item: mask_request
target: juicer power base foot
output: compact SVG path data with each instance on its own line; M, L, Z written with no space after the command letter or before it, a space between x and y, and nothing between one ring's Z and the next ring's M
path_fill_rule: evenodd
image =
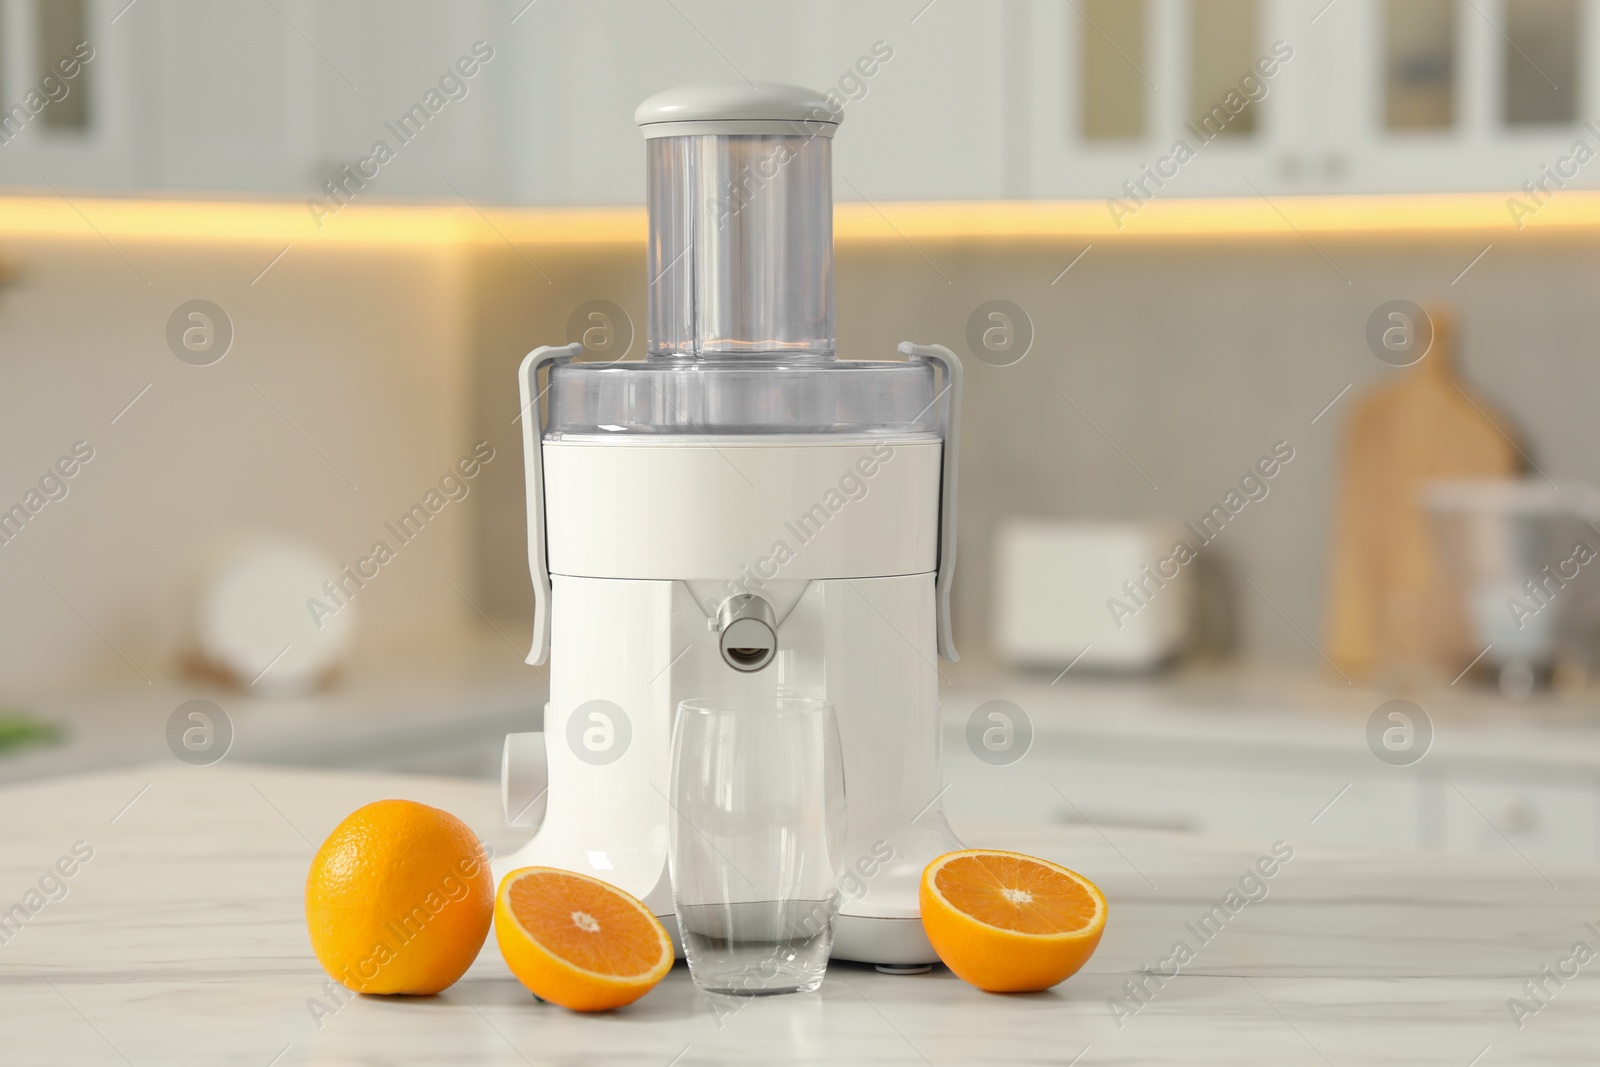
M831 958L874 965L880 968L925 968L940 961L927 938L920 917L893 918L839 914L834 921L834 937Z

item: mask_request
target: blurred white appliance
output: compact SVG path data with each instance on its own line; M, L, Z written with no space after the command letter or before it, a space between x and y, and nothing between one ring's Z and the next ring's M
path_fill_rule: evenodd
M276 697L303 696L332 681L351 654L357 613L353 597L364 581L316 548L281 536L242 534L220 541L205 555L198 570L194 599L192 638L199 661L209 670L221 672L243 690Z
M508 737L503 783L508 820L538 828L529 844L496 862L496 873L535 863L592 873L640 897L675 931L667 859L671 725L678 702L691 697L809 694L827 697L836 707L846 781L848 830L838 873L851 888L835 927L834 956L882 965L915 966L936 961L919 919L918 883L927 862L959 845L942 814L937 656L954 660L948 603L953 564L960 365L945 347L901 345L902 360L844 361L835 354L830 143L840 117L820 94L787 85L686 86L651 97L635 113L647 146L648 342L645 359L613 364L577 361L581 345L536 349L520 368L531 564L537 603L531 664L552 660L543 733Z
M993 643L1000 658L1013 665L1062 669L1069 667L1135 671L1154 669L1182 649L1188 636L1196 563L1173 550L1189 539L1173 523L1060 520L1014 518L1003 521L997 533Z
M1593 617L1600 574L1600 491L1564 478L1559 487L1543 479L1441 481L1431 484L1423 495L1447 577L1480 647L1484 661L1497 669L1499 687L1510 697L1526 696L1538 686L1576 622Z

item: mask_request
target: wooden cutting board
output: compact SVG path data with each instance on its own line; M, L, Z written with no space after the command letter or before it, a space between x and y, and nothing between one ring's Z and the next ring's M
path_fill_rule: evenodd
M1350 678L1378 672L1416 678L1438 668L1458 670L1477 654L1458 605L1445 585L1421 496L1426 484L1435 480L1512 477L1522 469L1522 457L1509 423L1457 376L1455 316L1448 306L1429 307L1434 332L1433 344L1422 360L1360 396L1348 413L1343 430L1326 627L1327 654Z

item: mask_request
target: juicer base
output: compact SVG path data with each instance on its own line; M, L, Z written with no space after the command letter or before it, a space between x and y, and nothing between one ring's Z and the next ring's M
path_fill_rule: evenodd
M919 917L901 918L864 917L841 914L834 919L834 939L831 958L895 968L916 967L940 962L937 954L929 942Z
M892 968L921 967L941 962L924 932L920 916L886 917L839 914L834 919L834 941L829 957ZM641 893L638 885L622 887L636 893L669 932L677 959L683 959L683 950L678 923L673 908L666 868L663 862L653 890ZM571 866L541 850L538 835L520 849L491 861L496 885L514 869L526 866ZM942 839L941 852L962 847L952 836Z
M875 918L840 915L834 920L834 942L830 958L875 965L881 973L907 975L925 973L939 960L926 938L920 919ZM656 916L670 936L676 959L684 960L684 951L676 915L672 912Z

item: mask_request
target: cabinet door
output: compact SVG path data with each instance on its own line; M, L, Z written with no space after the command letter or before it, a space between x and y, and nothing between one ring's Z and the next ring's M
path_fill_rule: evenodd
M632 113L643 99L663 89L689 82L748 78L793 83L835 93L844 103L845 121L835 143L834 193L837 200L889 201L994 198L1002 194L1001 68L1006 19L988 5L937 3L924 10L830 0L802 5L752 4L730 0L678 0L673 4L640 4L626 0L591 0L580 5L537 5L523 16L509 42L516 69L513 169L517 200L532 203L639 203L643 200L644 154Z
M1544 784L1510 779L1498 780L1465 778L1444 785L1445 843L1451 850L1520 854L1536 863L1541 858L1594 860L1600 847L1600 792L1594 786L1581 784Z
M1363 137L1365 118L1373 106L1375 56L1362 35L1365 22L1349 16L1345 6L1358 7L1367 0L1290 0L1274 3L1272 40L1282 40L1295 51L1273 88L1275 106L1268 113L1275 135L1269 149L1269 185L1262 188L1284 194L1329 193L1350 190L1357 166L1354 150Z
M506 112L510 70L508 39L525 29L487 0L464 0L444 6L428 0L355 0L334 6L305 0L241 3L177 0L0 0L0 100L18 100L38 81L39 41L62 11L82 9L83 32L96 53L76 85L89 105L82 129L58 129L37 121L0 150L0 183L121 192L150 189L296 196L324 195L323 181L370 154L381 139L396 153L361 193L370 198L422 196L455 197L457 188L479 196L505 198L506 144L517 132ZM402 142L388 129L431 92L443 91L449 101L411 142ZM502 51L464 86L440 82L479 39L491 41Z
M1273 164L1279 148L1307 106L1304 92L1291 87L1310 84L1309 73L1285 27L1292 5L1280 0L1079 0L1070 4L1036 3L1029 5L1030 121L1029 195L1046 198L1108 198L1138 209L1144 200L1223 195L1250 196L1282 188Z
M1600 95L1592 75L1600 13L1586 0L1339 0L1325 9L1307 36L1317 75L1316 121L1308 125L1282 165L1297 176L1290 184L1305 191L1400 192L1492 190L1518 194L1525 182L1543 180L1544 166L1567 168L1566 180L1593 185L1568 158L1579 138L1600 153L1600 136L1584 127Z
M135 184L137 171L136 100L134 88L138 74L132 45L140 36L126 17L113 22L127 0L0 0L0 99L7 110L5 143L0 145L0 180L4 185L41 188L126 190ZM61 77L60 62L74 58L77 53L90 56L71 79ZM80 41L92 51L76 53ZM38 111L29 113L29 100Z
M1191 763L1174 763L1058 754L1062 745L1046 742L1011 766L987 766L947 734L945 770L951 786L943 801L947 812L958 817L1090 824L1102 829L1143 828L1406 849L1418 847L1423 782L1410 774L1356 779L1332 769L1274 766L1271 754L1263 752L1259 765L1246 765L1217 753L1195 754Z
M146 11L133 7L121 19L150 42L135 53L142 87L156 102L151 115L143 108L134 123L140 137L156 149L145 176L150 185L167 189L312 195L317 189L312 163L312 115L330 92L353 92L319 56L302 32L330 55L343 51L323 31L312 5L301 0L279 0L274 4L219 4L205 0L163 0Z
M324 83L339 76L319 63L316 40L331 54L340 50L319 25L316 7L307 0L281 0L276 4L225 4L191 0L0 0L5 100L17 100L38 82L40 58L61 52L64 28L50 23L82 22L76 30L94 51L73 87L84 105L81 125L65 129L47 122L58 105L50 105L0 156L0 178L8 185L36 185L114 194L154 189L312 195L321 179L315 168L313 116L327 104ZM81 20L65 15L81 8Z
M346 171L365 176L363 186L344 176L343 185L361 199L429 197L458 201L458 195L499 201L506 193L503 175L506 142L530 136L507 117L512 69L517 63L511 42L541 33L535 22L543 4L520 13L518 8L479 0L360 0L332 5L302 0L306 16L294 20L316 44L303 40L275 14L267 12L290 32L284 67L301 71L300 80L310 86L309 108L300 112L289 99L282 131L305 175L296 181L324 196L323 182ZM571 87L551 86L551 91L579 96Z

